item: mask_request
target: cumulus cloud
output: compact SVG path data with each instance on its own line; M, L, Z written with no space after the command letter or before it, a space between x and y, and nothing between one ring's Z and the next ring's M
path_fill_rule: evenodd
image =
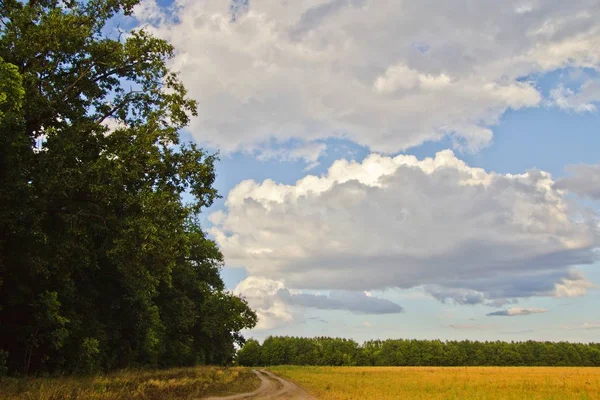
M288 288L302 289L362 291L389 288L408 288L423 286L428 293L443 301L451 299L460 304L472 304L485 301L501 303L511 299L534 296L565 295L576 287L585 291L584 279L573 271L572 266L593 263L597 257L593 250L599 243L595 222L572 218L570 206L562 191L556 190L551 175L541 171L532 171L518 175L503 175L468 166L450 151L442 151L433 158L419 160L412 156L388 157L372 154L361 162L339 160L321 177L308 175L293 185L285 185L269 180L260 183L250 180L242 182L229 192L224 209L209 216L213 225L210 230L230 264L246 267L250 275L284 280Z
M581 113L598 111L595 103L600 102L600 80L591 79L584 83L577 92L563 86L559 86L551 91L551 99L553 104L562 109Z
M256 148L273 136L282 139L299 138L307 142L330 137L344 137L379 152L391 153L450 135L473 151L487 145L493 140L491 128L506 110L539 106L543 99L531 78L564 67L600 69L600 3L596 0L575 0L567 2L552 2L509 0L500 2L463 0L396 2L369 0L246 1L234 0L232 8L223 0L178 0L174 9L160 9L154 0L146 0L136 8L135 16L158 36L169 40L178 51L171 67L179 70L191 96L198 100L198 117L193 120L191 131L199 141L217 146L224 151ZM555 93L555 102L566 109L576 99L564 90ZM584 99L574 107L587 107L588 101Z
M348 311L358 314L395 314L403 312L403 307L391 301L369 295L363 292L332 291L327 295L297 292L286 289L283 281L251 276L239 283L234 290L234 293L244 297L252 308L256 310L259 319L257 329L271 329L303 319L303 310L307 308L326 310L341 310Z
M580 297L585 295L589 289L594 289L598 287L597 285L589 281L580 271L570 270L568 277L563 278L561 283L556 283L555 286L554 297Z
M559 189L568 190L581 196L586 196L600 201L600 165L589 165L581 164L579 165L572 165L567 167L568 176L559 180L556 184L556 188Z
M291 309L282 299L278 298L277 294L279 290L284 288L283 282L274 280L257 277L249 277L239 283L234 290L234 293L245 298L252 309L256 312L258 319L255 329L271 329L291 323L299 317L298 313Z
M516 307L505 310L502 310L486 314L489 316L510 316L508 317L517 316L521 316L533 314L544 313L548 312L548 310L544 308L522 308Z

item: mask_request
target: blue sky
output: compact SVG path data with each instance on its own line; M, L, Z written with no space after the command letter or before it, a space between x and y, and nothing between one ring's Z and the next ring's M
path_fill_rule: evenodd
M199 104L199 115L181 137L221 153L216 186L223 197L202 215L202 222L225 254L224 280L230 289L246 298L259 314L259 326L246 334L261 339L271 334L344 336L361 340L392 337L499 340L551 340L598 341L600 318L596 310L600 295L598 211L600 207L600 112L600 6L593 1L555 2L524 1L490 2L425 2L403 6L372 0L313 0L291 3L269 0L243 3L233 19L227 2L211 0L200 2L144 2L135 10L136 22L174 44L177 52L171 64Z
M484 316L491 311L485 306L464 306L441 303L424 295L418 289L404 293L385 291L380 296L400 302L408 311L398 316L378 315L357 315L350 312L311 310L302 323L281 327L274 330L251 332L252 336L262 339L271 334L311 336L319 335L348 337L363 340L392 337L488 340L552 340L597 341L599 330L574 329L588 321L598 320L597 306L600 302L600 292L592 291L581 297L570 299L545 298L521 300L519 304L550 309L548 313L515 318L505 321ZM471 165L503 173L519 173L532 169L548 171L557 178L565 175L564 166L578 163L595 164L600 163L600 131L600 114L579 114L548 107L532 110L507 111L494 129L495 135L494 144L476 154L464 153L460 157ZM222 157L219 165L216 186L224 196L240 181L250 179L261 181L268 179L290 184L305 176L305 163L273 160L260 162L251 156L238 153ZM361 161L370 151L347 141L332 140L327 142L330 150L310 173L320 175L340 156ZM453 146L449 139L416 147L405 152L421 158L434 156L435 152ZM222 275L228 287L233 288L248 275L245 269L225 266ZM582 268L591 281L600 283L600 263ZM210 211L223 209L224 198L213 206ZM590 206L600 208L598 202L591 202Z

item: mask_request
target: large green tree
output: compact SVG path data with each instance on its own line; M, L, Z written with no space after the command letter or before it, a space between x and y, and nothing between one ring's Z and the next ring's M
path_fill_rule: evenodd
M111 34L106 23L116 16L129 15L138 0L0 0L0 351L8 352L8 371L27 373L35 371L89 371L141 365L173 365L228 362L234 354L234 344L244 342L239 332L256 324L256 316L243 300L225 291L219 272L223 258L214 242L206 238L197 221L197 213L214 202L215 157L192 145L179 143L179 131L196 111L196 103L187 97L185 88L166 64L174 50L171 45L140 30Z

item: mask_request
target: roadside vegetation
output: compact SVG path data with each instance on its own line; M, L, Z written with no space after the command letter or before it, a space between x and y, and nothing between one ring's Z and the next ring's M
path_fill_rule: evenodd
M248 340L237 356L238 364L246 366L307 365L324 366L600 366L600 344L586 344L563 342L500 342L417 340L372 340L359 345L355 340L322 337L314 338L286 337L269 337L261 344L255 340Z
M597 400L600 393L600 368L497 367L304 367L282 366L268 368L282 377L293 380L321 400L346 400L373 399L384 400L399 399L424 400L451 399L462 400L469 399L526 400Z
M38 378L0 378L0 399L31 400L63 400L78 399L101 400L122 400L133 399L156 400L178 400L195 399L208 396L222 396L235 393L250 392L257 388L260 381L251 370L243 368L227 368L204 366L200 367L179 368L151 371L123 371L102 375L86 377Z

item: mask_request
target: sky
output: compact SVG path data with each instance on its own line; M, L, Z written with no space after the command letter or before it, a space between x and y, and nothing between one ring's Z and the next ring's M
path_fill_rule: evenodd
M333 0L190 0L162 1L146 0L136 7L131 27L141 27L175 45L176 53L168 65L178 72L191 97L198 101L198 115L180 136L219 153L216 186L223 197L201 215L202 225L226 257L222 275L229 290L244 297L257 313L260 322L245 336L263 339L269 335L334 336L365 340L379 338L600 341L600 223L600 0L419 1Z

